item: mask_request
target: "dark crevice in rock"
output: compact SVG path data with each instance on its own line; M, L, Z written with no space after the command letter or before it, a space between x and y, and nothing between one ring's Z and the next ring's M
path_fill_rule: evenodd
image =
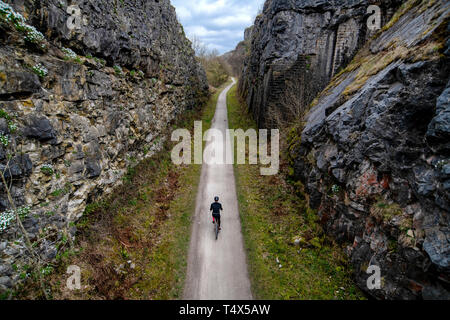
M34 92L13 92L15 93L10 93L0 94L0 101L8 101L21 100L25 100L30 98L33 96Z

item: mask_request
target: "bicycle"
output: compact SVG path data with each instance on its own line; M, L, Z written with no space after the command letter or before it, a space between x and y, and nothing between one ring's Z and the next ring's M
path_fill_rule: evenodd
M215 234L215 239L218 240L218 236L220 229L219 231L219 226L217 221L215 217L213 217L214 224Z

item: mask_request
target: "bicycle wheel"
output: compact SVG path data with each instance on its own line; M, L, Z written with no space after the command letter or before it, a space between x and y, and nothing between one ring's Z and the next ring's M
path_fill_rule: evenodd
M215 223L215 231L216 241L218 238L219 229L218 225L217 220Z

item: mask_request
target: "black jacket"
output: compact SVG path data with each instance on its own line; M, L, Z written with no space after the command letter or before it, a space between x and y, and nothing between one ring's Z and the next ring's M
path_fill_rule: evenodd
M211 204L210 210L214 211L213 212L213 214L220 214L220 211L223 210L221 203L215 202Z

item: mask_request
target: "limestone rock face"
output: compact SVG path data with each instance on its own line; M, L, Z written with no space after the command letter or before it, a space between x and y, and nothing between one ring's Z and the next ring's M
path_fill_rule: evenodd
M128 168L159 150L166 136L165 129L184 111L201 105L208 94L208 89L205 72L196 60L190 42L185 36L182 26L177 22L175 11L168 0L132 1L113 1L99 0L80 2L80 28L69 28L67 22L72 14L69 1L17 1L0 1L0 169L5 170L5 178L13 178L11 193L17 207L30 207L23 223L33 241L46 232L66 230L72 237L75 231L71 223L81 217L88 201L109 193L121 182L121 178ZM14 222L0 232L0 269L18 263L25 249L21 241L16 241L17 232ZM39 242L41 253L51 259L55 257L55 246L60 239ZM11 207L3 189L0 193L0 212L6 212ZM0 285L0 291L19 279L12 271Z
M356 282L362 290L379 299L450 299L450 206L449 101L450 3L446 1L409 1L399 8L394 18L379 32L371 37L361 27L367 1L266 1L264 15L257 18L252 41L252 52L242 76L241 89L261 127L275 120L272 110L285 108L286 101L281 98L285 93L283 85L293 78L300 78L305 83L290 100L306 106L316 97L311 107L304 108L306 115L296 124L297 134L288 144L294 180L303 182L310 206L315 209L326 232L345 246L353 267ZM379 266L381 271L381 289L369 290L367 283L369 276L366 271L370 265ZM310 56L311 68L295 68L295 60L306 55ZM346 44L340 45L339 30L353 30ZM397 4L388 1L382 10L393 14ZM335 38L336 47L327 47L329 37ZM277 71L282 61L287 61L287 66ZM315 93L327 86L317 97ZM307 80L318 79L309 84ZM276 106L276 96L280 103Z
M448 3L436 3L430 7L416 6L404 14L397 23L368 45L368 52L359 54L353 65L332 83L329 89L319 96L318 104L314 106L307 117L300 144L292 152L296 177L304 182L311 199L310 204L318 213L327 231L343 242L353 242L347 249L356 270L356 280L359 286L378 298L398 299L433 298L449 298L448 283L450 276L450 216L450 196L447 169L449 161L448 144L448 91L450 70L448 56L442 55L442 30L446 31L450 8ZM367 291L367 265L375 264L381 267L383 283L381 290ZM370 64L377 71L365 76L365 70ZM313 157L317 163L309 161Z
M293 91L302 92L297 98L299 102L298 109L304 109L327 84L336 72L350 61L358 50L373 33L366 27L367 9L371 1L358 0L320 1L295 0L295 1L267 0L262 14L257 17L252 31L250 55L247 57L241 77L239 90L246 99L248 105L260 127L274 127L278 124L274 120L275 115L280 115L281 120L290 119L293 112L287 109L283 101L290 82L294 86ZM382 11L382 22L388 21L401 1L383 1L380 7Z

